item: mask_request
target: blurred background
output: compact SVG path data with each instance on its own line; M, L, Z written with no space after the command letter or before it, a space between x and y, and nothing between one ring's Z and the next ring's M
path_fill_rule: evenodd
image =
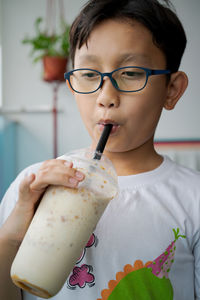
M36 33L34 23L38 17L43 17L41 27L54 33L58 30L59 19L62 18L66 23L71 24L74 18L86 1L82 0L71 1L67 0L20 0L16 1L10 0L0 0L0 200L9 185L20 171L31 164L61 155L71 150L88 146L90 142L89 136L81 120L74 100L64 82L45 79L41 58L37 63L33 63L33 59L30 55L31 45L21 43L26 36L34 37ZM199 33L200 23L199 15L200 11L200 0L172 0L178 15L184 26L188 41L187 49L184 55L180 69L186 72L189 78L189 87L174 111L164 111L156 133L156 146L159 152L169 155L173 159L184 165L200 171L200 131L199 114L200 110L199 81L200 62L199 58L200 44L200 37ZM67 69L71 68L69 59Z

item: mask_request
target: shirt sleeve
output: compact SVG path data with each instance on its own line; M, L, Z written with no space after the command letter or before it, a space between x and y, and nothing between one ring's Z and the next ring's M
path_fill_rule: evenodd
M21 172L12 183L6 192L1 202L0 207L0 227L2 227L2 226L8 217L11 213L18 199L19 187L21 181L27 176L32 173L36 173L39 168L41 165L41 163L37 163L28 167Z

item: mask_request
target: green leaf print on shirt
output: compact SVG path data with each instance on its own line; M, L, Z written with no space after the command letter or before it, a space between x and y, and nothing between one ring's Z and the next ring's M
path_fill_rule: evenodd
M173 290L169 279L164 278L160 279L152 274L151 269L146 268L142 268L142 269L132 272L122 279L116 287L108 298L108 300L152 300L173 300Z
M159 300L173 300L173 289L169 278L168 277L171 267L174 261L175 252L176 248L175 244L179 237L185 238L185 235L179 235L179 227L177 230L173 229L174 234L175 238L174 240L163 253L154 260L143 265L142 261L138 260L135 261L134 266L128 265L124 266L124 272L118 272L116 275L116 280L110 280L108 284L108 289L104 289L101 293L101 298L96 300Z

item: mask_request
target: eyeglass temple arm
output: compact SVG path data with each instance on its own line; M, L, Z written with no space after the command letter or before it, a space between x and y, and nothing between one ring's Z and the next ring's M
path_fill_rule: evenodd
M168 74L172 72L169 70L151 70L150 75L155 75Z

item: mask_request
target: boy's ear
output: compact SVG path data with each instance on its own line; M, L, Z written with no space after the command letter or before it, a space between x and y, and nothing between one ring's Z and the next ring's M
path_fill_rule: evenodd
M164 108L168 110L172 110L185 91L188 85L188 79L187 75L183 72L181 71L177 71L179 72L173 73L171 75L170 81L168 84L168 89L167 96L166 100L164 104Z
M68 80L66 80L67 85L71 93L74 94L74 92L71 87Z

